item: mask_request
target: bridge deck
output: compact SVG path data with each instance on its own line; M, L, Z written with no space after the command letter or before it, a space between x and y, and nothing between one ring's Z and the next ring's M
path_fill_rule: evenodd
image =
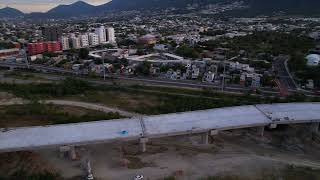
M25 150L50 146L71 145L69 144L78 145L103 142L114 140L123 140L138 139L142 136L151 137L160 137L177 135L203 132L214 129L219 129L221 130L263 126L273 123L282 124L290 123L313 122L320 122L320 103L293 103L289 104L280 104L232 107L190 112L144 117L142 121L138 118L92 122L51 126L44 126L20 128L8 129L0 129L0 151L10 151ZM280 119L277 121L271 121L274 119Z

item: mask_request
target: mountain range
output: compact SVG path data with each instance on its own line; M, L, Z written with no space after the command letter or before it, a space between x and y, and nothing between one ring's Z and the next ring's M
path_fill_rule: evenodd
M27 17L50 18L57 18L74 17L94 15L101 15L108 11L123 10L134 10L151 9L158 8L156 9L172 7L179 8L185 7L189 4L196 3L204 5L208 4L221 3L227 3L234 2L240 0L113 0L107 3L97 6L91 5L82 1L79 1L69 5L60 5L52 9L45 13L35 13L25 14L18 10L11 8L7 7L0 10L0 17L19 17L23 16ZM320 0L241 0L250 8L239 12L246 14L269 14L276 11L282 11L293 14L305 14L312 15L320 13Z
M6 8L0 9L0 17L7 17L5 18L12 17L21 17L25 15L24 13L16 9L8 7L4 7Z

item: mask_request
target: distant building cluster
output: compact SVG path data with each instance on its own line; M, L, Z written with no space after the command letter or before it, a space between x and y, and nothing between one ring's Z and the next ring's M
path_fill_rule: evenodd
M45 41L45 42L28 43L27 47L29 55L34 55L41 54L45 52L57 52L72 49L77 49L97 46L98 45L110 43L111 45L116 43L115 33L114 28L110 27L106 28L103 26L96 28L94 32L90 32L84 33L79 34L71 33L67 35L63 35L61 29L58 27L53 27L41 27L42 35Z
M92 46L96 46L102 44L106 44L110 43L111 44L115 44L116 42L115 33L114 28L110 27L106 28L103 26L101 26L97 28L96 27L94 32L88 32L80 34L77 35L73 33L66 35L62 36L60 40L62 46L62 50L68 50L72 48L76 49L88 47Z

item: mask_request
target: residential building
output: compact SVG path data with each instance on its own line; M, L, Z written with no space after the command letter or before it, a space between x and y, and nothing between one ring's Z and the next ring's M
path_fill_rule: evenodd
M99 43L101 44L102 43L106 43L107 39L106 41L106 31L104 26L100 26L100 27L95 29L95 34L97 34L99 38Z
M70 49L69 38L67 37L62 37L60 41L61 41L62 50L69 50Z
M112 44L116 43L115 37L115 33L114 28L110 27L108 27L107 30L107 34L108 34L107 38L108 42Z
M88 47L89 45L89 38L88 34L84 34L80 35L81 46L84 47Z
M6 49L0 50L0 59L4 59L10 57L18 56L20 52L21 51L17 48L12 48L14 49Z
M50 42L45 42L44 44L46 53L47 52L56 52L61 51L61 46L60 42L56 41L48 41Z
M72 48L77 49L81 48L81 42L80 37L72 37L71 40Z
M318 66L320 62L320 56L317 54L311 54L306 57L307 61L307 65L310 66Z
M41 54L45 52L52 52L52 53L56 52L61 51L61 45L59 41L47 41L49 42L44 42L30 43L27 45L28 49L28 54L32 56L32 55L36 55Z
M99 36L97 34L93 33L89 33L89 42L90 46L94 46L99 45Z
M29 43L27 46L28 50L28 54L30 55L34 55L41 54L45 52L45 46L43 42L38 42L36 43Z

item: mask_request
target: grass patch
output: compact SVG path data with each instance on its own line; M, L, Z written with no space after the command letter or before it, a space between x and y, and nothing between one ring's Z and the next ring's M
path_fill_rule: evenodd
M0 107L0 127L12 127L27 126L42 125L63 124L85 122L101 120L118 119L124 117L116 113L112 112L108 113L80 108L62 106L50 105L46 105L38 103L29 103L31 104L19 105L15 105Z
M0 84L0 91L4 91L9 92L19 97L30 99L39 98L37 99L58 98L56 97L82 101L99 103L138 113L151 115L154 114L160 114L199 110L217 108L222 107L268 103L302 102L307 101L320 101L320 98L312 98L299 94L291 96L285 99L281 99L276 97L267 97L253 96L249 94L245 95L238 95L217 93L211 90L197 90L159 87L131 86L95 86L83 81L75 79L67 78L66 80L55 83L31 84ZM193 95L197 95L197 97L183 95L179 95L179 93ZM148 90L155 90L153 91L146 91Z

